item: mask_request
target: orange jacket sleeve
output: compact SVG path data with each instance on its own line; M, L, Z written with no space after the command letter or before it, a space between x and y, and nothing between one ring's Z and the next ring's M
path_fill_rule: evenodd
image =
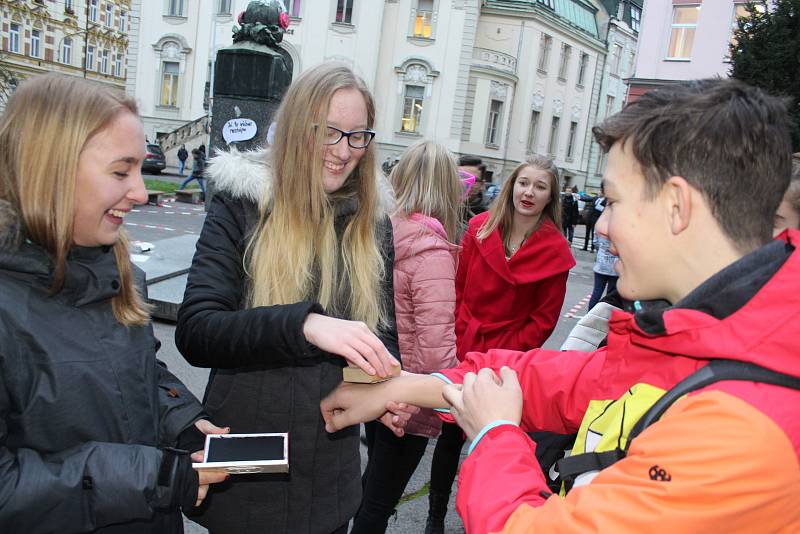
M464 463L459 478L458 510L464 520L468 534L577 533L611 532L616 533L668 532L672 534L707 532L776 532L781 533L800 532L800 509L797 505L797 492L800 487L800 468L795 450L787 436L775 422L751 405L732 395L719 391L706 391L678 401L661 419L633 442L626 458L599 473L590 484L574 489L564 498L558 496L542 497L539 492L546 489L542 474L533 456L534 446L520 430L510 425L498 427L488 433Z

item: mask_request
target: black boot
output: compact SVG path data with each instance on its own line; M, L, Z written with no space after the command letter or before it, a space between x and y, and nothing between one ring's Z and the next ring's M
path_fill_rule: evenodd
M444 534L444 522L447 512L450 494L449 492L443 492L432 490L429 494L429 510L424 534Z

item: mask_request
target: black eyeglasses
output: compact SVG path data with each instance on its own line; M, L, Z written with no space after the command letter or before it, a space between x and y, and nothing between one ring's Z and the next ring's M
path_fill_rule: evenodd
M324 145L336 145L345 136L348 144L351 148L360 149L364 149L370 144L376 133L370 130L360 130L347 132L334 127L328 126L325 133Z

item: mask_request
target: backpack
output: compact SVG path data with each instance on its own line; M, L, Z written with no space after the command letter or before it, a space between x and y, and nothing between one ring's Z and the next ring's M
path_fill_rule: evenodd
M578 454L557 460L557 477L548 476L548 485L552 489L557 481L563 482L565 491L569 491L579 475L586 473L605 469L625 457L632 441L647 428L658 421L671 405L686 394L717 382L730 380L758 382L800 390L800 378L770 370L752 363L717 359L687 377L665 393L652 405L636 423L630 432L624 449L618 448L609 451ZM545 475L552 470L554 466L548 466Z

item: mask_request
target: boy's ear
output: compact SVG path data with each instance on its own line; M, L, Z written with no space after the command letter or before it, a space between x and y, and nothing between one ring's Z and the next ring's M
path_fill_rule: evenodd
M670 228L673 235L677 235L683 232L689 225L691 219L692 211L693 189L686 179L680 176L672 176L666 182L664 186L666 196L665 200L668 204Z

